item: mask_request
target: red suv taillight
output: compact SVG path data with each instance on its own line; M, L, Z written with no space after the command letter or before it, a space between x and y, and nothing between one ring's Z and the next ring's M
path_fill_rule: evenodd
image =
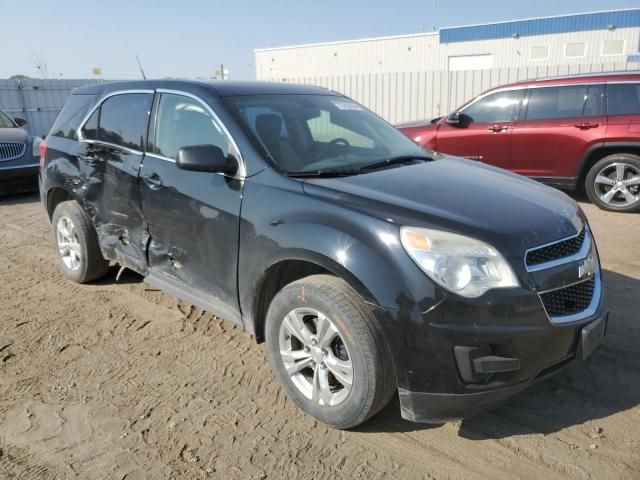
M45 158L47 147L46 140L42 140L39 146L40 152L40 168L44 167Z

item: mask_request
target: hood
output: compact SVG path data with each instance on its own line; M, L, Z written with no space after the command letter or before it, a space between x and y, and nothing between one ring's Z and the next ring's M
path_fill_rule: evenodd
M324 198L396 224L439 228L478 238L497 247L506 255L520 256L527 248L551 242L577 233L586 221L577 203L561 192L524 177L500 169L457 157L446 156L439 160L410 165L398 166L350 177L309 179L302 185L307 194Z
M28 133L24 129L20 128L0 128L0 142L17 143L26 143L28 138Z

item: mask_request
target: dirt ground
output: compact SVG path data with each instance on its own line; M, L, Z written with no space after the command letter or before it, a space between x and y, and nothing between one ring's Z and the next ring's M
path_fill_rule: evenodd
M401 479L516 478L640 479L640 216L605 213L583 201L601 251L611 318L607 340L585 365L571 367L550 380L537 385L495 411L461 422L432 427L401 420L396 398L383 412L353 432L331 430L303 415L287 401L270 370L263 345L257 346L249 335L200 310L149 287L132 273L115 282L115 269L100 283L82 286L65 281L55 265L49 227L35 195L0 198L0 479L170 479L252 479L397 478Z

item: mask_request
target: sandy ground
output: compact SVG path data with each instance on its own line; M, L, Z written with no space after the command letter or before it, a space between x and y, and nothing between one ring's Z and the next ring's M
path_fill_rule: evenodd
M263 345L257 346L248 334L150 287L134 274L126 274L116 285L114 268L102 282L81 287L64 280L56 267L48 225L35 195L0 198L0 479L82 479L194 478L251 479L398 478L402 479L519 478L640 479L640 215L607 214L583 202L595 232L605 269L607 301L612 313L607 340L586 365L573 367L525 392L497 410L466 421L435 427L401 421L396 398L382 413L355 431L334 431L306 417L288 402L269 369Z

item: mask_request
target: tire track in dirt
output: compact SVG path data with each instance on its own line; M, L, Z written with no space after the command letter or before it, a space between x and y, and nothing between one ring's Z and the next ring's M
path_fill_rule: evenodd
M361 428L351 432L333 431L303 415L286 399L269 368L264 348L256 345L249 335L205 312L139 282L137 275L126 272L120 284L114 283L115 270L102 282L81 287L65 281L56 268L47 224L35 198L11 205L0 202L0 240L6 249L0 259L0 303L0 347L15 355L0 367L0 451L0 467L0 471L27 478L264 478L467 478L612 478L632 479L640 477L640 433L629 426L640 424L640 374L635 353L640 330L630 322L632 291L613 288L612 294L628 303L617 302L615 314L621 321L612 327L612 339L586 369L574 369L520 397L495 412L465 422L432 428L400 421L397 401ZM604 437L592 439L594 426L604 429ZM599 242L600 251L613 250L606 242Z

